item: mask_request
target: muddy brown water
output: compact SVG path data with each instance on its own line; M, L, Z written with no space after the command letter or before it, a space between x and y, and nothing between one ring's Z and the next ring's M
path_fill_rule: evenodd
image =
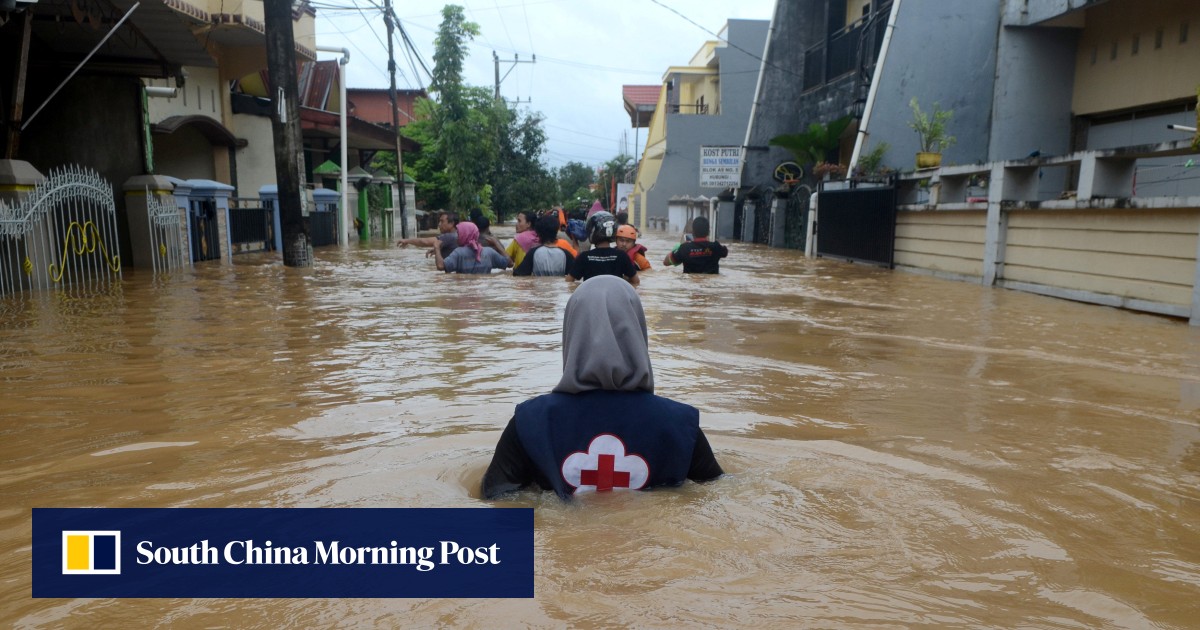
M528 492L499 504L536 507L536 598L518 600L392 599L31 599L31 507L493 507L478 498L478 481L514 404L552 388L560 370L561 316L571 289L558 279L457 277L436 273L421 252L381 246L319 249L313 270L285 269L272 255L243 255L233 265L208 263L164 279L130 269L120 284L97 295L58 293L0 300L0 625L20 627L902 627L1195 628L1200 618L1200 332L1180 321L737 244L718 277L688 277L659 263L670 242L655 234L646 239L654 266L639 289L648 317L657 393L694 404L727 477L713 483L645 493L615 493L569 504Z

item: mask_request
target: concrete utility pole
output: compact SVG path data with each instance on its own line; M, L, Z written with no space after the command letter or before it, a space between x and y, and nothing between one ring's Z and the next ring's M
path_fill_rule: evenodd
M304 187L302 135L299 114L299 101L291 0L264 0L264 16L269 79L273 93L275 111L272 120L272 129L275 146L275 158L284 265L294 267L312 267L311 242L303 220L301 194Z
M408 222L406 216L406 185L403 166L402 151L402 139L399 122L399 114L397 104L396 73L396 66L394 55L393 33L395 26L391 0L385 0L384 6L387 35L388 59L388 67L390 78L389 98L391 106L393 127L395 138L395 150L397 165L397 178L399 189L399 196L398 200L401 225L401 234L402 238L408 238Z
M500 93L500 85L504 78L508 76L518 63L536 63L536 55L530 60L520 60L518 55L514 54L514 59L507 62L513 64L501 78L500 74L500 60L496 52L493 50L495 84L494 91L494 98L498 100L501 98ZM531 102L531 99L522 100L518 99L512 103L517 104L523 102Z

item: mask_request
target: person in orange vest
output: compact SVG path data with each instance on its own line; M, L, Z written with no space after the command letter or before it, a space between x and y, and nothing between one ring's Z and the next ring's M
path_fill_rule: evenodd
M619 225L617 229L615 243L616 248L625 252L638 267L641 272L650 269L651 265L645 254L648 249L644 246L636 243L637 235L636 229L633 226L627 225Z

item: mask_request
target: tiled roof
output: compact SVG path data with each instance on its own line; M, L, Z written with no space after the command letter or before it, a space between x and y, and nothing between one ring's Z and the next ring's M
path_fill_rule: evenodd
M661 85L625 85L622 87L623 97L626 102L633 105L656 105L661 89Z

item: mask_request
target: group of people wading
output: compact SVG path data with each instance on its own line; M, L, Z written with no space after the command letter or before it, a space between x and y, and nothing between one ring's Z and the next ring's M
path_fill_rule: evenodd
M513 269L513 276L561 276L572 282L603 275L619 276L635 286L639 284L638 272L651 269L644 246L637 243L638 233L623 213L616 216L602 209L597 201L584 220L569 219L561 208L540 214L532 211L522 211L517 214L515 236L506 248L491 233L489 220L480 211L472 211L471 221L459 221L455 213L443 212L438 217L439 236L401 239L396 245L429 247L427 255L435 259L436 269L449 273L488 274L493 270ZM709 239L709 226L706 218L698 217L692 221L684 240L663 259L664 266L682 265L685 273L719 274L719 261L728 255L727 247Z
M478 274L513 268L513 276L564 276L569 282L583 281L567 302L562 332L563 374L551 392L520 403L502 433L481 483L481 495L490 500L528 487L553 492L565 500L581 493L647 489L713 480L724 474L700 425L698 409L655 394L645 314L636 290L639 272L650 269L645 247L637 244L637 230L595 205L581 227L559 211L518 213L516 235L506 248L491 234L488 220L480 214L460 223L452 213L440 214L437 237L402 239L397 245L428 246L439 271ZM662 260L665 266L682 265L685 273L718 274L720 259L728 255L727 247L709 239L709 226L706 218L695 218L685 239Z

